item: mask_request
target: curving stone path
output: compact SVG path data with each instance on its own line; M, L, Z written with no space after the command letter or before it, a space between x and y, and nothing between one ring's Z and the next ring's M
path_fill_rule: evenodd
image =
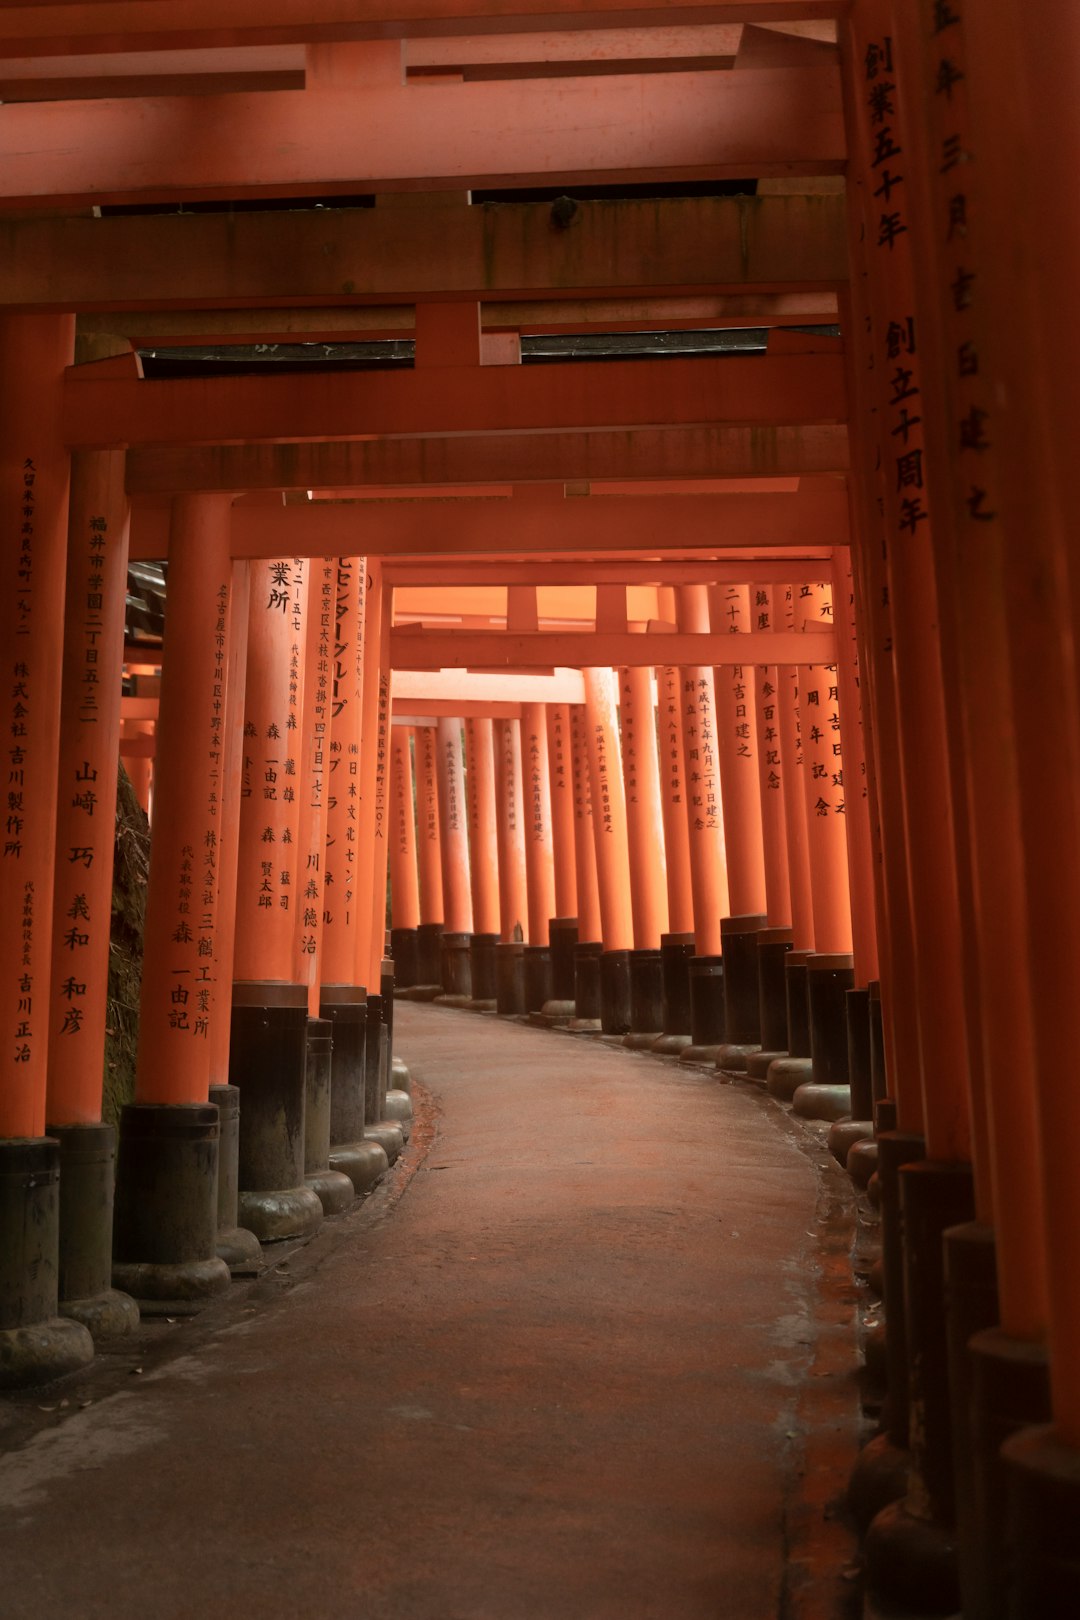
M339 1617L360 1620L753 1620L842 1613L846 1540L833 1521L821 1480L840 1481L854 1442L853 1346L843 1290L821 1264L818 1214L838 1193L814 1140L749 1088L596 1043L460 1012L399 1002L396 1040L418 1083L414 1140L394 1179L359 1212L331 1225L254 1289L171 1331L170 1351L81 1406L73 1384L72 1414L0 1459L0 1559L5 1620Z

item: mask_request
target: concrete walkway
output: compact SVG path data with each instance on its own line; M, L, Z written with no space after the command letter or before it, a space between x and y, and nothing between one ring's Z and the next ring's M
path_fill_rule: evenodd
M584 1040L458 1012L399 1003L396 1045L424 1089L414 1141L392 1180L360 1211L330 1226L259 1284L235 1290L195 1322L162 1328L136 1373L121 1357L84 1384L64 1386L71 1407L0 1460L0 1609L6 1620L341 1616L345 1620L735 1620L840 1615L848 1544L828 1508L855 1445L850 1273L823 1261L818 1217L838 1192L816 1141L748 1088ZM842 1215L830 1242L842 1259Z

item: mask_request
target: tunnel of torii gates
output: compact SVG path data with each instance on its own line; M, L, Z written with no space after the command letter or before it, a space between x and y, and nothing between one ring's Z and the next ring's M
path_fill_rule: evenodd
M378 1180L409 1130L408 1068L391 1056L394 993L570 1023L755 1080L832 1126L832 1149L881 1207L888 1418L851 1480L871 1589L922 1613L1037 1617L1080 1613L1080 1189L1074 1011L1080 982L1080 719L1074 649L1080 578L1072 532L1080 350L1077 75L1080 11L1073 0L678 0L514 0L181 0L5 5L0 20L0 407L7 794L0 864L0 1382L10 1387L74 1370L143 1311L195 1311L275 1239L303 1234ZM117 755L153 816L135 1092L116 1133L101 1117ZM164 646L124 638L128 561L168 559Z

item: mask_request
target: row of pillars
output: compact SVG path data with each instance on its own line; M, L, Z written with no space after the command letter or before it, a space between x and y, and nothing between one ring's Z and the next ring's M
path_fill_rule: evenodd
M39 1382L87 1364L96 1340L132 1330L142 1312L175 1315L196 1310L261 1261L261 1244L304 1237L372 1189L403 1148L411 1120L407 1070L392 1059L393 969L385 954L390 732L389 602L378 564L361 558L233 562L230 497L182 496L172 504L165 668L154 741L153 822L146 899L134 1098L120 1109L119 1132L103 1118L115 840L132 832L116 822L129 518L122 453L67 454L59 430L61 372L73 357L73 320L21 316L0 321L0 374L21 380L18 407L0 427L3 490L19 539L5 550L6 818L0 856L0 894L8 921L0 951L0 1387Z

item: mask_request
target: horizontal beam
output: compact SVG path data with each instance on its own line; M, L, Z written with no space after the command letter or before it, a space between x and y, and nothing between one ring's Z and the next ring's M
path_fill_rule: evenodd
M401 372L325 372L312 375L220 377L154 381L96 373L93 365L70 368L65 376L63 435L72 448L193 445L498 432L518 433L729 424L769 428L783 424L836 423L846 420L843 356L827 353L576 363L536 366L447 367Z
M832 631L717 634L587 632L419 631L404 627L391 630L390 657L394 670L463 668L480 669L567 666L579 667L727 666L762 664L829 664L835 662L835 638Z
M838 294L824 289L812 292L763 292L627 298L559 298L488 302L482 306L483 330L531 334L696 330L772 326L778 324L825 325L838 321ZM78 315L77 336L105 333L122 337L141 348L226 344L363 341L412 338L416 329L413 304L321 307L289 306L235 309L134 310L127 309L83 311ZM4 284L0 263L0 297ZM0 239L5 229L0 215Z
M405 670L395 673L392 690L395 706L410 704L416 710L421 703L427 704L437 701L450 705L471 702L501 702L520 704L524 702L584 703L584 685L580 670L560 668L550 675L491 674L471 673L456 668L432 672Z
M114 202L369 192L392 190L640 180L643 171L658 179L732 178L842 172L846 152L837 68L826 67L723 73L669 73L462 83L390 84L210 96L125 99L11 104L0 109L0 197L10 205L81 205Z
M453 436L406 440L247 445L128 451L126 485L133 496L153 496L194 491L299 491L361 488L366 485L413 486L489 483L549 483L682 478L805 476L846 472L851 462L846 424L755 428L718 425L688 429L634 429L617 433Z
M848 277L843 197L790 196L581 201L567 230L553 230L549 203L356 208L213 214L2 219L0 223L0 303L23 309L108 310L346 303L354 299L407 305L425 297L524 298L533 292L560 299L587 295L755 287L779 290L834 288ZM353 319L377 322L382 316L359 309ZM399 326L412 328L412 310L400 310ZM9 111L0 108L0 138Z
M793 584L827 582L833 577L830 557L783 560L769 557L732 561L712 559L698 561L662 560L565 561L557 554L539 561L428 558L421 561L389 559L384 566L384 580L398 587L478 587L519 584L553 587L582 584L671 585L696 583L719 584Z
M847 543L847 495L843 485L797 494L752 494L663 497L623 496L573 498L543 497L493 501L454 501L434 508L428 502L236 506L232 523L232 555L249 558L357 555L379 556L522 553L637 551L824 546ZM130 553L133 560L164 559L168 554L168 508L135 507L132 515Z
M255 8L246 0L104 0L83 4L42 4L7 4L0 16L0 55L19 56L55 53L222 47L525 31L666 25L673 21L712 23L781 23L792 20L837 18L846 9L846 0L654 0L546 0L306 0L300 16L295 0L264 0Z

